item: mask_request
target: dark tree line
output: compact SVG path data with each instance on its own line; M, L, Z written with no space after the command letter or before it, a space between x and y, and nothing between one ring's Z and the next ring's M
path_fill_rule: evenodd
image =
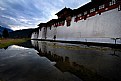
M9 37L9 33L7 29L4 29L2 35L4 38L8 38Z
M2 33L2 37L7 38L9 37L9 33L7 29L4 29ZM0 25L0 27L1 27L1 26Z

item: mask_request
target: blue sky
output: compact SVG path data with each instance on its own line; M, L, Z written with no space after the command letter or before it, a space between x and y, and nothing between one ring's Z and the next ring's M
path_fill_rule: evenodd
M70 8L75 9L91 1L89 0L0 0L0 26L6 27L14 30L25 29L32 28L36 28L38 24L44 22L44 23L50 20L51 19L57 18L55 14L66 6L66 7Z

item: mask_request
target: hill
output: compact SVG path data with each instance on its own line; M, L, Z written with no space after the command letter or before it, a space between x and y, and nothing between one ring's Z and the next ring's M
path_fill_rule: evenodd
M35 29L22 29L24 30L20 30L14 31L9 33L11 39L12 38L31 38L31 35L34 30Z
M14 31L8 28L2 27L0 25L0 38L2 35L2 33L4 29L7 29L9 33Z

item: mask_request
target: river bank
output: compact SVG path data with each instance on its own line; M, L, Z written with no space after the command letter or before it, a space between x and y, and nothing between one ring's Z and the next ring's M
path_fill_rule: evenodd
M24 38L18 39L6 38L8 39L2 38L0 38L0 48L3 48L13 44L17 44L25 42L31 39L28 38Z

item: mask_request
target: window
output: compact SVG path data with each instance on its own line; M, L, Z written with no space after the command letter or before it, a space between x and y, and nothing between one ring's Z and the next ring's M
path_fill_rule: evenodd
M85 10L84 15L87 15L87 11L86 12Z
M116 4L116 0L112 0L112 4Z
M90 10L90 14L91 13L95 11L95 8L94 8Z
M113 1L109 2L109 6L111 6L115 4L116 4L116 0L111 0Z
M103 5L100 5L99 8L100 9L106 8L105 7L104 3Z
M102 8L105 8L105 5L103 3Z
M79 14L78 17L82 16L82 14Z
M59 26L63 26L63 22L62 24L63 21L60 21L59 24Z
M118 6L118 11L121 11L121 5Z
M77 22L78 20L78 16L76 16L74 22Z
M71 21L67 21L67 26L70 26L71 25Z
M59 26L58 25L57 21L55 24L55 27Z
M112 2L109 2L109 6L113 5L112 4Z
M69 16L66 18L67 26L70 26L71 25L71 21L72 19L71 18L73 17Z

